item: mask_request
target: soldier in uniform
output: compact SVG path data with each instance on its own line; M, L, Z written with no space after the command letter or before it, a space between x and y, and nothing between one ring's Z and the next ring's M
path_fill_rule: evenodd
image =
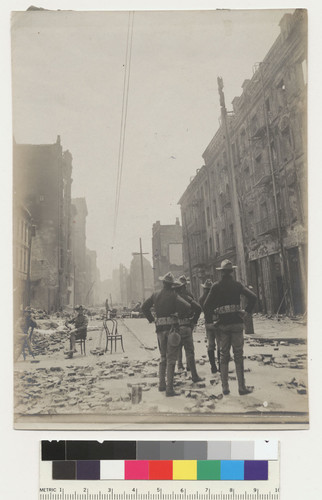
M214 320L213 313L211 312L207 314L204 310L204 304L206 299L213 284L211 280L207 279L204 284L200 285L204 288L204 293L199 299L199 303L202 308L204 312L205 322L205 326L207 338L207 348L208 356L211 367L211 373L217 373L218 370L220 370L220 360L219 345L220 335L219 331L218 326L214 324ZM218 368L215 361L216 341L217 343L217 348Z
M227 259L221 262L221 267L216 269L221 271L221 280L214 283L205 301L204 306L205 314L209 315L215 312L219 318L217 323L220 331L220 362L222 386L224 396L230 393L228 381L228 367L230 356L230 348L233 348L239 394L244 395L248 394L253 391L245 385L243 357L243 312L240 305L241 295L245 295L247 303L245 309L245 314L251 314L256 301L256 295L250 290L234 279L232 270L236 268L229 259Z
M75 345L75 341L79 339L86 339L87 333L88 319L84 312L84 307L81 305L74 307L78 314L71 320L65 324L74 324L75 328L70 332L70 350L67 354L67 358L72 358L74 353L76 350Z
M24 311L23 315L17 322L15 326L15 335L16 339L17 349L15 356L16 362L22 352L24 360L26 360L25 347L27 347L30 355L34 358L34 355L31 344L31 340L33 331L37 326L36 322L32 316L32 310L30 307L26 307Z
M184 275L179 278L179 284L175 284L176 289L179 296L184 299L185 302L189 304L189 307L179 305L178 315L179 323L179 333L181 337L181 345L184 347L186 356L187 364L191 373L193 382L200 382L204 380L203 378L199 377L196 368L193 339L193 330L197 323L200 315L202 311L200 306L194 299L191 293L187 290L186 286L188 282L187 278ZM182 364L182 357L181 362Z
M181 294L182 295L183 293L190 297L192 298L190 299L194 299L192 293L188 290L187 285L191 283L190 282L186 277L187 276L183 275L178 278L178 283L182 283ZM182 341L181 341L178 352L178 360L177 358L178 364L178 370L181 370L180 371L184 370L183 359L183 345ZM186 366L187 371L191 371L187 360L186 358L186 362L187 368Z
M189 304L179 297L173 287L176 283L173 275L169 272L164 276L159 278L163 283L163 289L151 295L142 305L142 311L144 315L150 323L155 322L159 348L161 357L159 367L159 391L166 391L166 397L180 395L174 392L173 383L175 367L180 339L178 332L178 318L177 316L179 304L184 307L189 307ZM152 315L151 308L154 307L155 317Z

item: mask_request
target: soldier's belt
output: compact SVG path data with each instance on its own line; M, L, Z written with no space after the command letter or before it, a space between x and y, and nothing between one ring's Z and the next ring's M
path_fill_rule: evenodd
M230 313L239 312L241 311L241 307L238 305L223 305L225 306L221 306L215 309L214 312L217 314L223 314Z
M189 325L189 327L191 323L191 319L189 318L181 318L183 319L179 319L179 326L184 326Z
M157 326L166 325L170 325L177 324L178 322L177 318L173 317L158 317L160 318L155 318L155 323Z

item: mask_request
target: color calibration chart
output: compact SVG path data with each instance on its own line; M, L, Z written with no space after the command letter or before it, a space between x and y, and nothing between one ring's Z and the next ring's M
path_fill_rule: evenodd
M107 441L100 441L41 441L40 480L39 500L279 500L279 443L275 441Z

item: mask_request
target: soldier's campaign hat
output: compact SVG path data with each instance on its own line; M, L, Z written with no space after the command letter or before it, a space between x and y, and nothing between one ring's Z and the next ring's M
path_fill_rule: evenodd
M210 289L211 288L213 284L211 280L209 279L207 279L204 284L201 284L202 287L206 289Z
M75 308L75 310L79 310L82 309L83 310L84 309L83 305L76 305Z
M182 285L190 284L190 280L184 275L183 275L179 277L178 280L178 281L182 283Z
M219 268L215 268L218 270L232 270L237 268L237 266L234 266L230 260L226 259L221 262L221 267Z
M165 276L160 276L159 279L160 280L166 283L173 284L175 283L175 279L172 273L170 272L169 272L164 275Z

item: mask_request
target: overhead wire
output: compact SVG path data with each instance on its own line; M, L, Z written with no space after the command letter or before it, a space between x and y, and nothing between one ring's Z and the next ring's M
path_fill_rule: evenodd
M125 67L123 85L122 107L121 116L120 137L119 142L118 159L117 174L115 196L114 216L113 239L112 249L114 248L117 226L120 202L124 158L125 140L125 134L126 130L128 106L129 88L131 69L133 35L134 12L129 12L125 61Z

